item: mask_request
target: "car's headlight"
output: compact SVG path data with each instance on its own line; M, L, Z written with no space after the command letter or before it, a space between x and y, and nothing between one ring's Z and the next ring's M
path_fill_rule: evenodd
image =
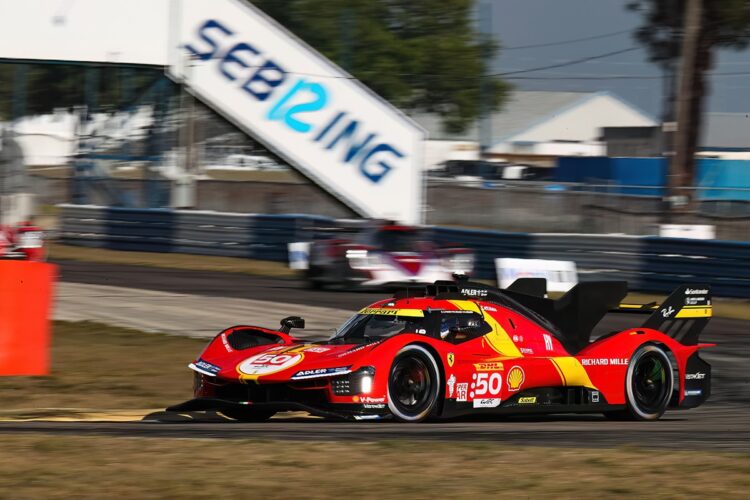
M359 369L345 376L339 377L332 379L332 388L335 395L347 395L368 394L372 392L375 371L374 367L367 366Z
M369 366L361 368L352 374L352 388L360 394L369 394L372 390L375 371L374 367Z
M373 377L370 375L363 375L360 380L360 394L368 394L372 391L372 387Z

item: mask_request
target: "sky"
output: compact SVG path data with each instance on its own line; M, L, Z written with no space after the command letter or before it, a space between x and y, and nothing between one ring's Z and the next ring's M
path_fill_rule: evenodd
M503 73L562 63L572 60L637 47L637 50L575 65L524 74L524 77L542 77L550 79L508 79L520 90L609 91L618 95L656 118L661 116L662 85L660 69L648 61L648 55L635 40L632 33L641 23L640 14L626 10L627 0L476 0L491 5L492 33L503 48L494 62L493 73ZM750 50L739 51L719 51L714 72L728 72L747 71L747 76L712 76L709 83L712 92L704 110L715 112L750 112ZM563 78L614 76L619 75L647 76L653 79L569 80ZM574 39L612 34L598 39L569 43L558 43ZM514 48L548 43L553 45L537 48Z

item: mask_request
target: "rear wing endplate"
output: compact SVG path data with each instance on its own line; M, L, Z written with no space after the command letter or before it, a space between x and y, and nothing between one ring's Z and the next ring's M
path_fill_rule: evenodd
M710 285L690 285L682 285L673 291L665 301L660 305L655 302L647 304L621 304L610 312L625 313L649 314L642 327L658 330L686 345L696 345L700 334L712 316L712 301Z

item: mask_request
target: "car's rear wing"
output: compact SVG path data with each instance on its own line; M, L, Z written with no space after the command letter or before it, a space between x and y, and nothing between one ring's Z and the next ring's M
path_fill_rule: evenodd
M712 300L710 286L690 284L678 286L660 306L655 302L644 304L621 304L610 312L623 313L650 314L642 326L646 328L656 329L672 337L685 345L696 345L700 334L712 316Z

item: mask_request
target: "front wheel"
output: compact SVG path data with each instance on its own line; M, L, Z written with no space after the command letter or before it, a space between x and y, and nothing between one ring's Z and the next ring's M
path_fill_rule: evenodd
M393 361L388 380L388 407L396 419L405 422L419 422L424 420L434 411L438 404L440 395L440 373L436 360L428 350L418 345L408 345L401 349Z
M662 416L667 407L672 395L674 381L672 364L664 350L657 345L647 345L639 348L631 358L626 375L626 388L627 410L607 416L626 418L636 420L657 420Z

